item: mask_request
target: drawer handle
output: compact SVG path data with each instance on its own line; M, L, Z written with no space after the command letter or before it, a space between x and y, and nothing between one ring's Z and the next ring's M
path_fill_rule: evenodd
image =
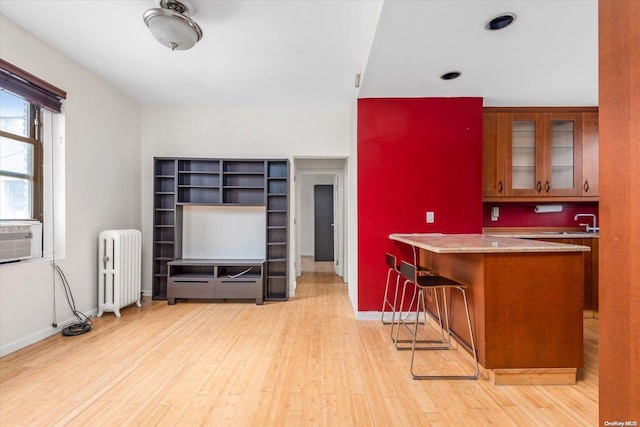
M209 283L208 281L204 280L173 280L173 283Z
M256 281L246 280L235 280L231 281L227 280L222 280L221 283L237 284L246 283L253 284L257 283Z
M541 192L542 188L542 184L541 181L538 181L536 185L536 188L538 192Z
M499 193L502 193L503 189L503 185L502 181L499 181Z
M546 181L545 186L545 192L549 192L550 188L550 184L549 181Z
M588 180L585 180L584 187L585 194L587 192L588 192L590 187L589 186Z

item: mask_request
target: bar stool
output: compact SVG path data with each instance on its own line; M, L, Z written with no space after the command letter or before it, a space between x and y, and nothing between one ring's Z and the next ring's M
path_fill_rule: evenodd
M401 277L399 268L396 257L390 253L386 253L386 263L388 267L384 296L381 313L381 323L384 325L391 325L391 329L390 333L392 342L397 343L397 336L394 338L394 330L397 323L396 320L397 302L400 278ZM393 301L390 300L389 292L389 286L392 273L396 273L396 281L393 293ZM384 321L384 315L388 307L392 314L391 321ZM431 270L424 268L420 268L417 274L432 274ZM417 296L417 288L416 288L412 297L412 306ZM413 342L410 340L401 340L398 342L407 343Z
M416 307L416 317L412 328L400 318L399 321L408 329L412 336L411 357L411 373L414 380L431 379L465 379L474 380L478 378L479 369L467 298L466 293L467 286L453 280L437 275L429 275L425 276L419 275L415 265L409 264L403 261L400 265L400 274L405 280L403 287L403 297L405 292L407 283L412 283L418 290L418 297ZM446 297L446 289L457 289L462 293L466 314L471 346L470 348L462 343L473 355L475 366L475 372L470 375L432 375L416 374L414 368L415 350L449 350L451 342L451 335ZM418 319L422 307L422 312L426 311L426 305L424 299L424 291L430 289L434 291L441 333L444 334L436 290L441 289L445 316L445 322L447 333L447 340L426 340L418 340L417 337L419 324ZM441 344L422 347L415 346L420 342L431 342ZM400 311L402 311L403 298L400 304Z
M392 341L395 343L397 351L412 350L414 341L417 343L443 344L450 345L450 336L448 336L449 342L445 341L441 312L438 299L434 289L430 289L426 292L432 292L435 299L438 327L440 334L440 339L416 339L414 331L409 323L406 322L409 312L405 318L399 317L397 321L398 325L395 329L395 338L392 334ZM424 300L425 293L416 286L416 281L405 280L403 284L399 311L402 313L404 306L407 284L412 284L414 288L412 298L409 305L409 311L416 301L416 305L415 320L413 324L417 323L423 325L429 317ZM439 277L432 270L425 267L417 267L415 274L418 277ZM412 339L399 339L400 326L404 326L412 335ZM422 306L422 314L425 321L420 321L420 310L419 301L416 297L421 298L423 303ZM400 267L398 267L398 279L402 277L401 268L402 264L412 265L402 261ZM432 347L423 348L418 346L417 350L428 349ZM400 345L401 344L412 343L412 346L408 346Z

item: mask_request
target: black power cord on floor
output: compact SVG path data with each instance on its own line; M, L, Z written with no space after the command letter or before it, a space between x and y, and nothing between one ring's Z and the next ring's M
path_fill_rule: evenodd
M67 300L72 311L78 321L65 326L62 329L62 336L75 336L83 334L91 330L92 326L91 316L87 316L76 309L75 302L70 287L62 269L56 264L54 263L54 268L61 280Z

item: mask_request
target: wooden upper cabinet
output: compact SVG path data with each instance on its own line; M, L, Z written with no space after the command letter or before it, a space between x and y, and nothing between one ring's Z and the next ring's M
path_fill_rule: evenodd
M485 113L483 117L483 197L501 197L505 195L505 152L506 146L504 136L504 132L498 130L498 125L503 126L505 122L502 117L499 124L499 113Z
M484 113L483 146L483 197L488 200L502 197L524 199L546 197L560 199L564 198L597 197L598 180L597 137L597 110L584 112L574 109L547 108L543 109L523 108L487 108ZM587 143L587 151L583 150L583 143Z
M582 114L582 182L582 195L588 197L595 197L599 196L599 143L598 120L598 112L590 112Z

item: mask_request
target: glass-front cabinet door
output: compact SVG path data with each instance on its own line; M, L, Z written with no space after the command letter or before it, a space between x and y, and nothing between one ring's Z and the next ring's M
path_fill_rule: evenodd
M514 113L508 115L505 133L510 140L509 149L506 158L506 179L507 195L519 197L572 196L581 194L581 180L580 173L582 169L579 144L581 127L579 114L566 113Z
M568 114L549 113L545 115L546 151L545 155L547 164L543 189L543 195L554 196L564 196L581 195L581 179L580 174L582 169L581 158L581 150L579 146L581 139L581 114Z
M506 179L507 196L535 196L539 194L542 166L544 146L543 114L508 114L505 132L510 141L509 148L506 158Z

